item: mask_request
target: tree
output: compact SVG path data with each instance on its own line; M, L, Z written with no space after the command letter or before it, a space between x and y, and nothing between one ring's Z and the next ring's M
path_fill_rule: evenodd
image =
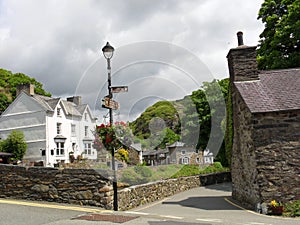
M27 149L27 145L25 141L24 134L22 131L17 130L13 130L9 135L6 140L5 139L2 143L2 150L5 152L11 153L13 154L15 159L19 160L23 160L22 159L25 154Z
M20 84L32 84L35 86L34 90L36 94L47 96L51 96L51 94L45 91L42 84L34 79L24 74L20 73L13 74L12 72L7 70L3 69L0 68L0 113L4 111L8 106L16 97L16 87Z
M260 35L260 42L258 50L258 63L259 69L269 69L288 68L299 67L300 65L300 0L265 0L259 11L258 18L265 24L265 28Z
M9 106L10 102L8 98L5 94L1 93L0 94L0 114Z

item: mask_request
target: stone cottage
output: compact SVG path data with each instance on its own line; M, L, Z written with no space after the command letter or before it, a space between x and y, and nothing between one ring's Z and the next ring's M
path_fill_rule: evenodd
M242 32L238 32L239 47L230 50L227 56L228 60L233 108L233 126L232 173L233 197L241 202L245 203L249 206L254 207L257 203L268 202L274 199L285 202L292 200L300 199L300 68L278 70L258 71L256 57L256 46L250 47L243 45Z

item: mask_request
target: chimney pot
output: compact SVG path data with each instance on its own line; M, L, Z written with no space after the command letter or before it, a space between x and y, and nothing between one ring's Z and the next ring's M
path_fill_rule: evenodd
M69 97L68 96L67 101L72 102L78 106L82 104L82 100L81 96L71 96L73 97Z
M240 31L238 32L237 32L238 46L244 45L243 38L243 33L244 32Z

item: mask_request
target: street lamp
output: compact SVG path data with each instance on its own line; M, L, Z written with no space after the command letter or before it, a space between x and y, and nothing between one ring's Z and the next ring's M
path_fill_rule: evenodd
M103 54L107 61L108 82L108 90L109 94L108 96L112 101L113 95L112 91L111 78L111 72L110 59L113 57L114 49L109 43L108 41L107 43L102 49ZM113 190L114 194L113 207L114 211L118 211L118 204L117 185L116 175L115 164L115 157L114 148L112 148L112 153L111 151L112 156L112 160L113 180ZM109 111L110 125L113 126L113 115L112 108L109 108Z

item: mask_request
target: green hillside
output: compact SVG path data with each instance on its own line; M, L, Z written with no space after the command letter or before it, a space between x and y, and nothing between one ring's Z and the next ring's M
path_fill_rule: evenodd
M169 137L158 140L162 142L157 147L164 147L167 143L172 144L173 141L179 140L183 142L187 145L199 149L205 149L207 146L211 131L211 119L213 114L219 130L224 130L225 118L215 109L211 110L210 106L218 105L227 100L229 80L225 79L219 81L205 82L201 88L193 92L191 96L186 96L182 99L174 101L160 101L149 107L134 121L130 125L135 136L143 140L148 140L152 138L150 130L152 118L159 118L164 121L166 128L164 135ZM221 160L222 164L226 165L225 148L223 144L219 153L223 159Z
M14 74L10 71L3 69L0 68L0 113L4 111L8 106L16 97L16 87L20 84L34 84L35 86L35 93L42 95L49 96L51 96L51 94L43 89L43 85L39 82L34 79L36 78L32 78L22 73L16 73Z

